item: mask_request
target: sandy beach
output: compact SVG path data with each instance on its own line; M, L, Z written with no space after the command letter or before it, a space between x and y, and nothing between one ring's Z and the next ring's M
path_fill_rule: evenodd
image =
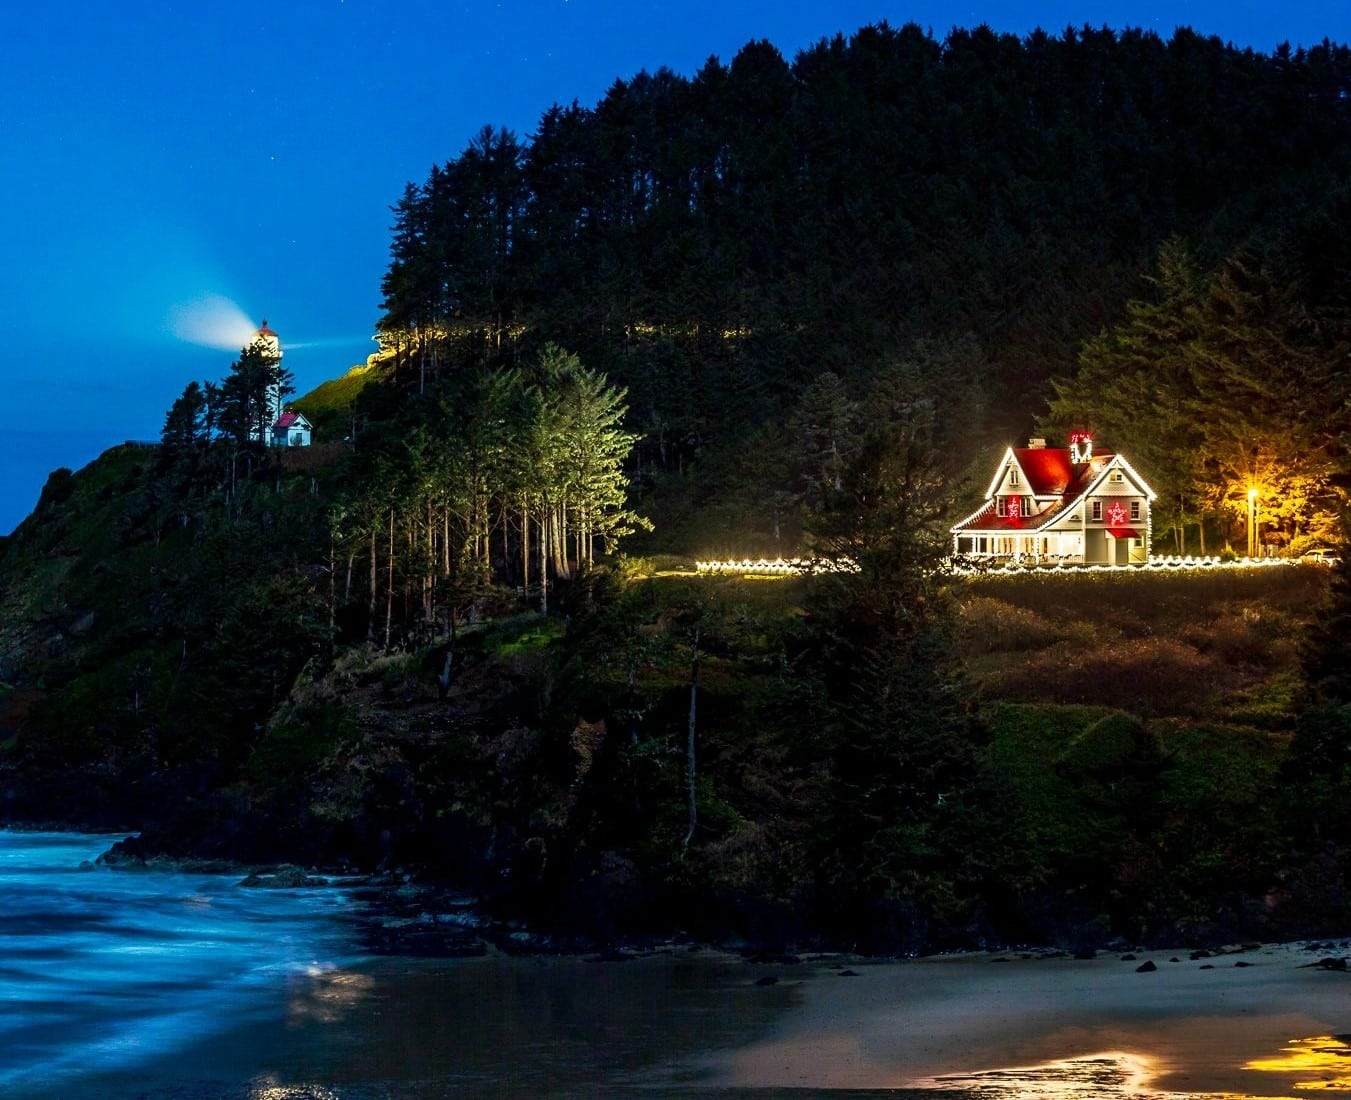
M700 1082L713 1087L980 1089L983 1094L1029 1097L1214 1095L1250 1097L1308 1096L1311 1091L1351 1091L1351 975L1306 967L1322 956L1301 946L1279 944L1192 961L1186 951L1141 953L1136 960L1104 955L1094 959L974 955L882 963L835 966L816 964L782 981L798 981L793 1005L765 1038L701 1064ZM1136 972L1149 959L1158 970Z

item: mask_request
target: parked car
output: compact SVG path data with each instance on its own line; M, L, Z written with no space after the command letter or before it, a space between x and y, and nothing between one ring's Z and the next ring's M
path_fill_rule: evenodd
M1303 562L1327 564L1336 564L1340 559L1338 552L1332 549L1324 548L1308 550L1299 558Z

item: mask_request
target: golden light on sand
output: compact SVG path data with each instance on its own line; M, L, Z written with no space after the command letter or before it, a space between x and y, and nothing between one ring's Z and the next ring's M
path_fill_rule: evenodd
M1310 1038L1290 1040L1279 1057L1252 1060L1244 1064L1245 1069L1310 1078L1294 1082L1294 1087L1301 1090L1351 1092L1351 1045L1346 1037L1319 1036Z
M908 1083L911 1088L989 1092L1002 1096L1017 1096L1023 1100L1087 1100L1091 1097L1131 1097L1140 1095L1158 1074L1155 1060L1145 1055L1120 1051L1105 1051L1025 1066L1004 1067L961 1074L946 1074Z
M350 971L312 967L295 985L288 1000L288 1023L292 1025L306 1021L334 1023L369 995L374 985L374 979L367 975Z
M321 1085L313 1084L288 1085L279 1083L275 1075L268 1073L250 1083L249 1100L339 1100L339 1094Z

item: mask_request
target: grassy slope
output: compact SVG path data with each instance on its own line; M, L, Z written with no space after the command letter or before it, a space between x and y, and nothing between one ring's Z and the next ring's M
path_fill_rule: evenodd
M1281 772L1298 688L1297 646L1304 627L1327 592L1327 570L1299 566L1250 572L996 577L971 583L960 600L961 638L971 672L990 710L992 766L1006 796L1010 819L1000 872L1033 923L1037 906L1060 908L1091 935L1109 929L1145 938L1170 930L1203 939L1242 934L1294 935L1339 915L1319 912L1302 897L1266 897L1276 880L1308 878L1281 870L1292 842L1283 829Z
M1304 629L1326 594L1328 571L1315 565L1285 568L1178 573L1072 574L1016 575L975 580L965 587L959 603L961 644L971 672L989 699L1115 707L1148 717L1179 716L1288 729L1298 679L1297 648Z

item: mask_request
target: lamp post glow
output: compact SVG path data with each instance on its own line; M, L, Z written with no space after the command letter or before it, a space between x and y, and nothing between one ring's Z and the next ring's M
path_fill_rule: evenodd
M1257 540L1256 533L1256 504L1258 493L1257 488L1251 488L1248 492L1248 558L1253 559L1256 555Z

